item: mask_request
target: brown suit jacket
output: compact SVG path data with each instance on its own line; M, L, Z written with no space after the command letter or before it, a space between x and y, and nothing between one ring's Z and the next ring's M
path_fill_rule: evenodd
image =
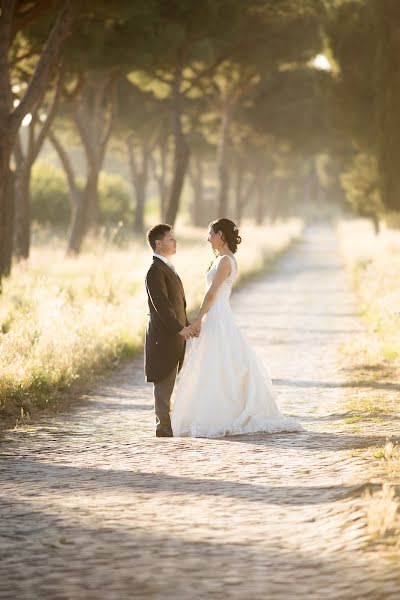
M179 333L188 323L186 312L186 301L182 283L178 275L159 258L155 257L146 275L146 287L149 310L149 317L145 340L145 368L146 382L161 382L177 366L181 369L183 363L186 343L183 337Z

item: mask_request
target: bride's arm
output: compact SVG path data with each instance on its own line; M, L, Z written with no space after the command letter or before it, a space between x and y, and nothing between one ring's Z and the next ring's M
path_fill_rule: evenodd
M200 331L202 319L209 310L213 303L217 295L219 288L231 273L231 264L228 257L223 257L219 263L212 284L206 293L201 304L198 315L192 325L193 328Z

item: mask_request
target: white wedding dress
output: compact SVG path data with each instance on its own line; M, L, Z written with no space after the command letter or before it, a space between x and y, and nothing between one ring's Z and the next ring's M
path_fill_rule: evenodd
M230 305L231 290L237 274L237 267L235 259L229 256L231 263L231 273L218 290L218 294L208 312L203 319L200 336L194 340L187 356L179 379L171 414L171 421L174 436L209 437L218 437L230 434L243 434L253 432L268 432L297 431L303 428L294 418L285 418L280 411L273 393L271 381L263 365L236 325ZM207 289L211 286L221 255L214 262L207 274Z

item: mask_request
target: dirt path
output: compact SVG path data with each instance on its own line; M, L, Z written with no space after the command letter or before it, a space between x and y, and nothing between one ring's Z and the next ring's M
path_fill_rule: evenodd
M280 261L273 272L237 293L232 302L240 325L268 364L284 411L301 419L307 430L302 434L254 435L217 439L154 439L151 387L143 384L142 363L139 359L69 412L2 434L0 462L0 599L53 600L203 599L289 600L400 599L399 565L377 547L368 546L363 491L375 472L354 450L383 444L388 433L400 434L398 422L390 418L358 428L349 424L347 403L354 398L379 394L398 394L397 390L348 381L338 362L337 347L360 329L353 299L340 266L333 232L324 227L310 229L303 240Z

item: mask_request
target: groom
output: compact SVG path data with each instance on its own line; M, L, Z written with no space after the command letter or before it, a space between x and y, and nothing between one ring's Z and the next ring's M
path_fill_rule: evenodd
M149 318L145 340L145 369L146 381L154 383L154 400L156 419L156 437L173 437L170 418L170 400L173 390L177 373L182 368L185 352L186 340L194 336L194 331L189 325L186 313L186 301L182 283L171 261L172 256L176 253L177 243L171 226L167 224L158 224L150 229L147 234L147 240L153 251L153 261L146 275L146 287L149 309Z

